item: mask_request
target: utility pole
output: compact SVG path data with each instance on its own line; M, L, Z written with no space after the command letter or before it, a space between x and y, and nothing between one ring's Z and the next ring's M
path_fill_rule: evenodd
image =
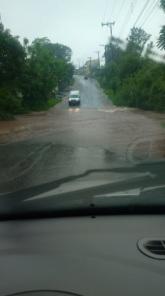
M91 72L92 68L92 57L87 58L89 59L89 68L90 76L91 74L92 70Z
M78 67L80 70L81 66L81 60L80 59L76 60L78 61Z
M106 23L102 23L102 27L105 26L109 27L110 29L110 35L109 46L110 44L112 59L113 57L113 50L112 43L113 31L113 27L115 24L115 22L108 22ZM106 53L105 51L105 55L106 57Z
M100 51L96 51L96 52L98 55L98 66L100 70Z
M107 45L107 44L100 44L100 45L102 48L103 46L106 53Z
M106 61L107 46L107 44L100 44L101 47L104 47L104 57Z
M108 23L104 23L100 24L103 26L101 27L105 26L109 27L110 31L110 41L112 39L113 35L113 27L115 24L115 22L106 22Z

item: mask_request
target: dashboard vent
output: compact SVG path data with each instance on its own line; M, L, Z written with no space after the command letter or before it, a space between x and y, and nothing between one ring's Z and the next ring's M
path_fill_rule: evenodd
M138 247L141 252L146 255L152 258L161 260L165 260L165 238L146 238L138 241Z

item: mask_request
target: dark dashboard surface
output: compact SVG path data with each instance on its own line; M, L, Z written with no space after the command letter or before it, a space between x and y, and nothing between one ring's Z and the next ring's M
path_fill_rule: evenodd
M68 295L59 291L62 291L86 296L123 295L131 296L142 295L163 295L165 286L165 260L157 260L147 257L138 250L137 243L139 239L147 237L165 237L165 217L162 215L125 215L115 216L99 216L94 219L90 217L59 218L55 219L32 220L0 222L0 295L9 295L26 291L49 290L54 290L58 291L56 295Z

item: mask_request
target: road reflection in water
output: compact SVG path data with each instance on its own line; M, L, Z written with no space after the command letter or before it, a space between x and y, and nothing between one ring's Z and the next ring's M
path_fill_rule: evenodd
M22 188L26 188L50 182L67 176L80 174L87 170L94 169L110 169L116 167L124 167L130 165L135 165L140 162L158 160L164 157L165 137L163 121L163 115L161 115L161 121L155 119L155 114L128 108L120 108L113 106L109 99L105 97L102 91L93 80L84 81L82 77L77 77L73 87L80 90L81 96L81 105L69 108L67 99L47 112L36 114L30 114L26 116L19 116L17 120L13 121L12 125L18 124L24 126L25 130L20 129L13 132L9 133L10 137L6 135L6 142L2 141L0 147L0 192L16 191ZM5 130L8 126L6 123Z
M71 112L76 112L76 113L80 111L80 108L69 108L68 111Z

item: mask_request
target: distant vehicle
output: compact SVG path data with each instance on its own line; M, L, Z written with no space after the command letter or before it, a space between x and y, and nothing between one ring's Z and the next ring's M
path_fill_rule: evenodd
M88 78L88 76L84 76L84 79L87 80Z
M71 91L69 95L69 99L68 100L69 106L75 106L80 105L80 94L79 90L73 90L75 91Z

